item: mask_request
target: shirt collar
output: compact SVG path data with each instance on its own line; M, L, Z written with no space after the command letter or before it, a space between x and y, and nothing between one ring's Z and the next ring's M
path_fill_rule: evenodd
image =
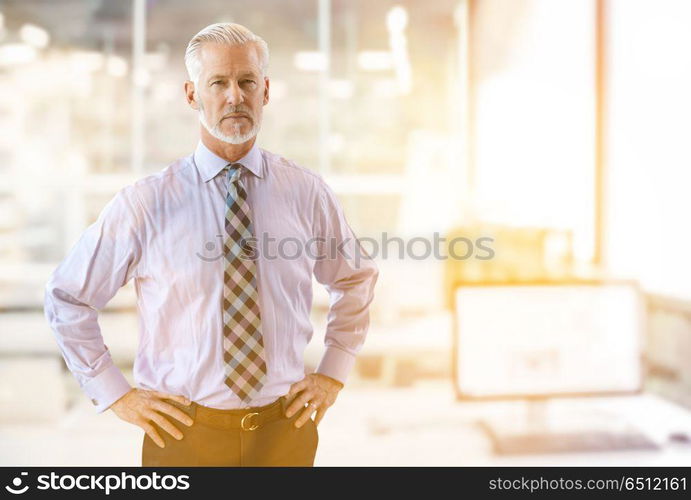
M206 147L200 139L194 154L194 162L204 182L207 182L213 178L231 162L228 161L218 156ZM263 178L262 157L261 152L255 140L255 142L249 152L243 157L233 163L240 163L251 172L258 177Z

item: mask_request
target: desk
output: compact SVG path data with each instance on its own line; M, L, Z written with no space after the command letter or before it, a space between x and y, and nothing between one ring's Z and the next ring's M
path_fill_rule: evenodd
M459 402L455 400L450 382L417 383L413 388L387 389L359 387L342 392L337 405L320 426L321 439L317 459L318 465L362 465L519 466L663 466L691 466L691 445L670 444L657 451L630 451L556 454L552 455L498 456L493 454L490 440L477 424L481 419L516 413L524 402ZM691 435L691 411L650 394L613 398L588 398L555 402L555 409L567 410L615 412L625 416L657 441L663 442L670 431L684 431Z

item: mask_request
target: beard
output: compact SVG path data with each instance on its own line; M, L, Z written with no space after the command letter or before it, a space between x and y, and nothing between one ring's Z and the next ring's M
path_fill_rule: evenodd
M233 124L233 131L232 135L225 134L221 129L221 120L211 127L206 119L204 107L200 99L199 118L200 122L209 133L211 135L217 139L224 142L237 145L245 143L257 135L260 129L261 123L261 117L256 121L249 117L252 125L249 131L243 134L241 131L242 124L237 122ZM235 113L242 112L248 114L246 110L238 109L231 109L227 113Z

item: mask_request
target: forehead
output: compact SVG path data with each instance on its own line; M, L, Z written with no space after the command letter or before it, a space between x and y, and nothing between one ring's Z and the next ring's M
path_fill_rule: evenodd
M216 43L203 43L199 50L199 60L201 64L201 70L202 74L213 74L232 75L244 73L254 73L258 75L261 73L261 69L258 49L255 44L246 44L239 46L232 46Z

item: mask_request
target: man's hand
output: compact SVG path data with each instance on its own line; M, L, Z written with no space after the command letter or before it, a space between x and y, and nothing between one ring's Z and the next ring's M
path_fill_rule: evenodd
M173 400L187 406L192 403L184 396L172 395L159 392L133 388L109 407L120 418L125 421L141 427L152 440L161 448L165 447L165 443L151 422L155 423L178 440L182 439L183 435L170 421L158 412L167 414L188 426L193 425L193 420L178 408L162 400L167 399Z
M302 408L302 412L295 422L295 426L300 428L311 416L316 410L315 424L318 425L329 407L333 405L337 397L338 393L343 387L342 383L332 378L322 374L317 373L313 373L308 375L300 381L292 385L288 394L288 399L295 396L291 403L288 407L285 416L290 417ZM304 406L309 403L309 406Z

